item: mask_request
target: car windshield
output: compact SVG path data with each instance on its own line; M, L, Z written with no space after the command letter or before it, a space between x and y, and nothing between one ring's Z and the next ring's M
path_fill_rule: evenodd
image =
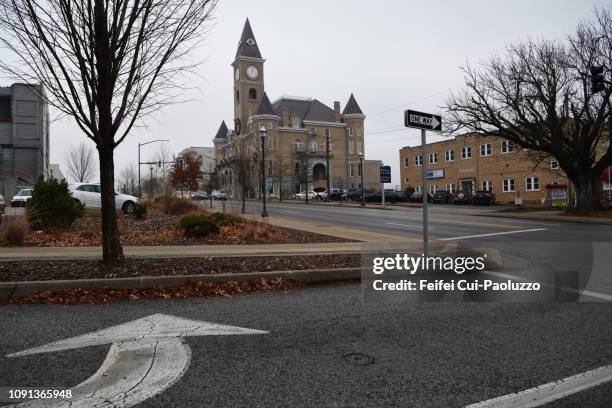
M22 189L15 195L18 196L22 197L25 196L31 196L32 189Z

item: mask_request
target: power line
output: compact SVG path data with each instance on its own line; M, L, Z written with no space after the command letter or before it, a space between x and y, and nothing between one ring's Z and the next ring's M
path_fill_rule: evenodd
M439 92L429 95L416 99L400 105L395 106L373 114L369 114L368 117L372 117L384 114L385 113L390 112L397 109L402 108L410 104L422 101L448 92L454 89L460 88L465 85L463 84L448 88Z

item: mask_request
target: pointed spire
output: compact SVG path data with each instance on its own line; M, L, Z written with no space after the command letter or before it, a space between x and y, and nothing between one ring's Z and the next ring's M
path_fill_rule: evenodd
M345 115L353 115L351 114L363 115L363 113L356 100L353 94L351 94L349 99L342 113L343 117Z
M222 121L222 123L219 128L214 139L226 139L227 137L228 129L225 123L225 121Z
M245 57L261 59L262 57L260 52L248 18L247 18L245 23L236 54L235 59L237 59L240 57Z
M256 115L272 115L277 116L276 112L275 112L269 99L266 93L265 92L257 110Z

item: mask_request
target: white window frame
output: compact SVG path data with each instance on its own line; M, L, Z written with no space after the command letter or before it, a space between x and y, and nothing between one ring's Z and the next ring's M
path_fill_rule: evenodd
M349 163L349 177L355 177L355 163Z
M503 192L515 192L515 180L513 179L504 179L503 182Z
M357 143L357 154L363 154L363 142L359 141Z
M353 128L347 128L348 130L348 136L351 137L353 136Z
M526 177L525 182L526 191L531 191L529 192L536 191L540 191L540 188L539 177L535 176L528 176L530 177Z
M493 186L493 184L491 180L486 180L481 182L481 186L483 191L487 191L492 192Z
M405 183L409 183L409 177L405 177Z
M354 142L351 140L349 140L348 143L348 152L350 155L354 154Z
M429 164L434 164L438 163L438 156L436 152L431 152L433 153L429 153Z
M421 187L422 186L419 185L415 186L415 192L421 192Z
M501 153L504 154L508 154L513 152L514 150L514 142L506 139L501 141Z
M464 160L470 159L472 158L472 154L471 147L469 146L465 146L461 148L461 159Z
M298 152L303 152L304 150L304 146L302 142L300 141L294 141L295 151Z
M431 185L429 191L430 189L430 193L432 196L436 193L437 189L437 186L435 185Z
M415 167L419 167L422 166L422 156L420 155L418 155L414 157L414 163Z
M310 142L309 147L309 151L312 153L316 153L318 149L318 147L317 142L313 140L313 141Z
M485 143L480 145L480 157L487 157L492 155L492 145L489 143ZM484 147L484 151L483 153L483 149Z
M455 184L453 183L451 183L446 185L446 190L451 194L453 194L454 193L456 189L455 188Z
M301 122L300 118L296 117L293 117L291 120L291 127L294 128L300 128L301 126Z
M445 152L445 160L446 162L450 162L454 161L454 150L450 149Z
M558 160L554 159L551 159L550 162L550 170L559 170L560 168Z

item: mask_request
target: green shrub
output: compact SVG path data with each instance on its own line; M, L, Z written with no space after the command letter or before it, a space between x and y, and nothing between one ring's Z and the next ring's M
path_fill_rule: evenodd
M61 181L52 178L47 180L40 178L34 187L32 193L32 197L27 203L26 213L27 219L32 227L37 228L49 229L70 227L76 219L82 215L84 207L73 199L65 180Z
M147 203L143 202L139 202L135 204L134 211L133 213L136 219L142 219L146 217L147 213L148 207Z
M216 212L207 217L214 221L218 226L222 226L235 224L240 222L243 220L239 217L234 215L219 213L221 212Z
M180 227L184 230L187 235L198 237L205 237L211 234L219 232L219 227L215 221L209 217L205 215L190 215L183 217L180 221Z
M175 197L166 197L163 204L163 209L164 213L171 215L182 215L194 210L198 208L190 199Z

